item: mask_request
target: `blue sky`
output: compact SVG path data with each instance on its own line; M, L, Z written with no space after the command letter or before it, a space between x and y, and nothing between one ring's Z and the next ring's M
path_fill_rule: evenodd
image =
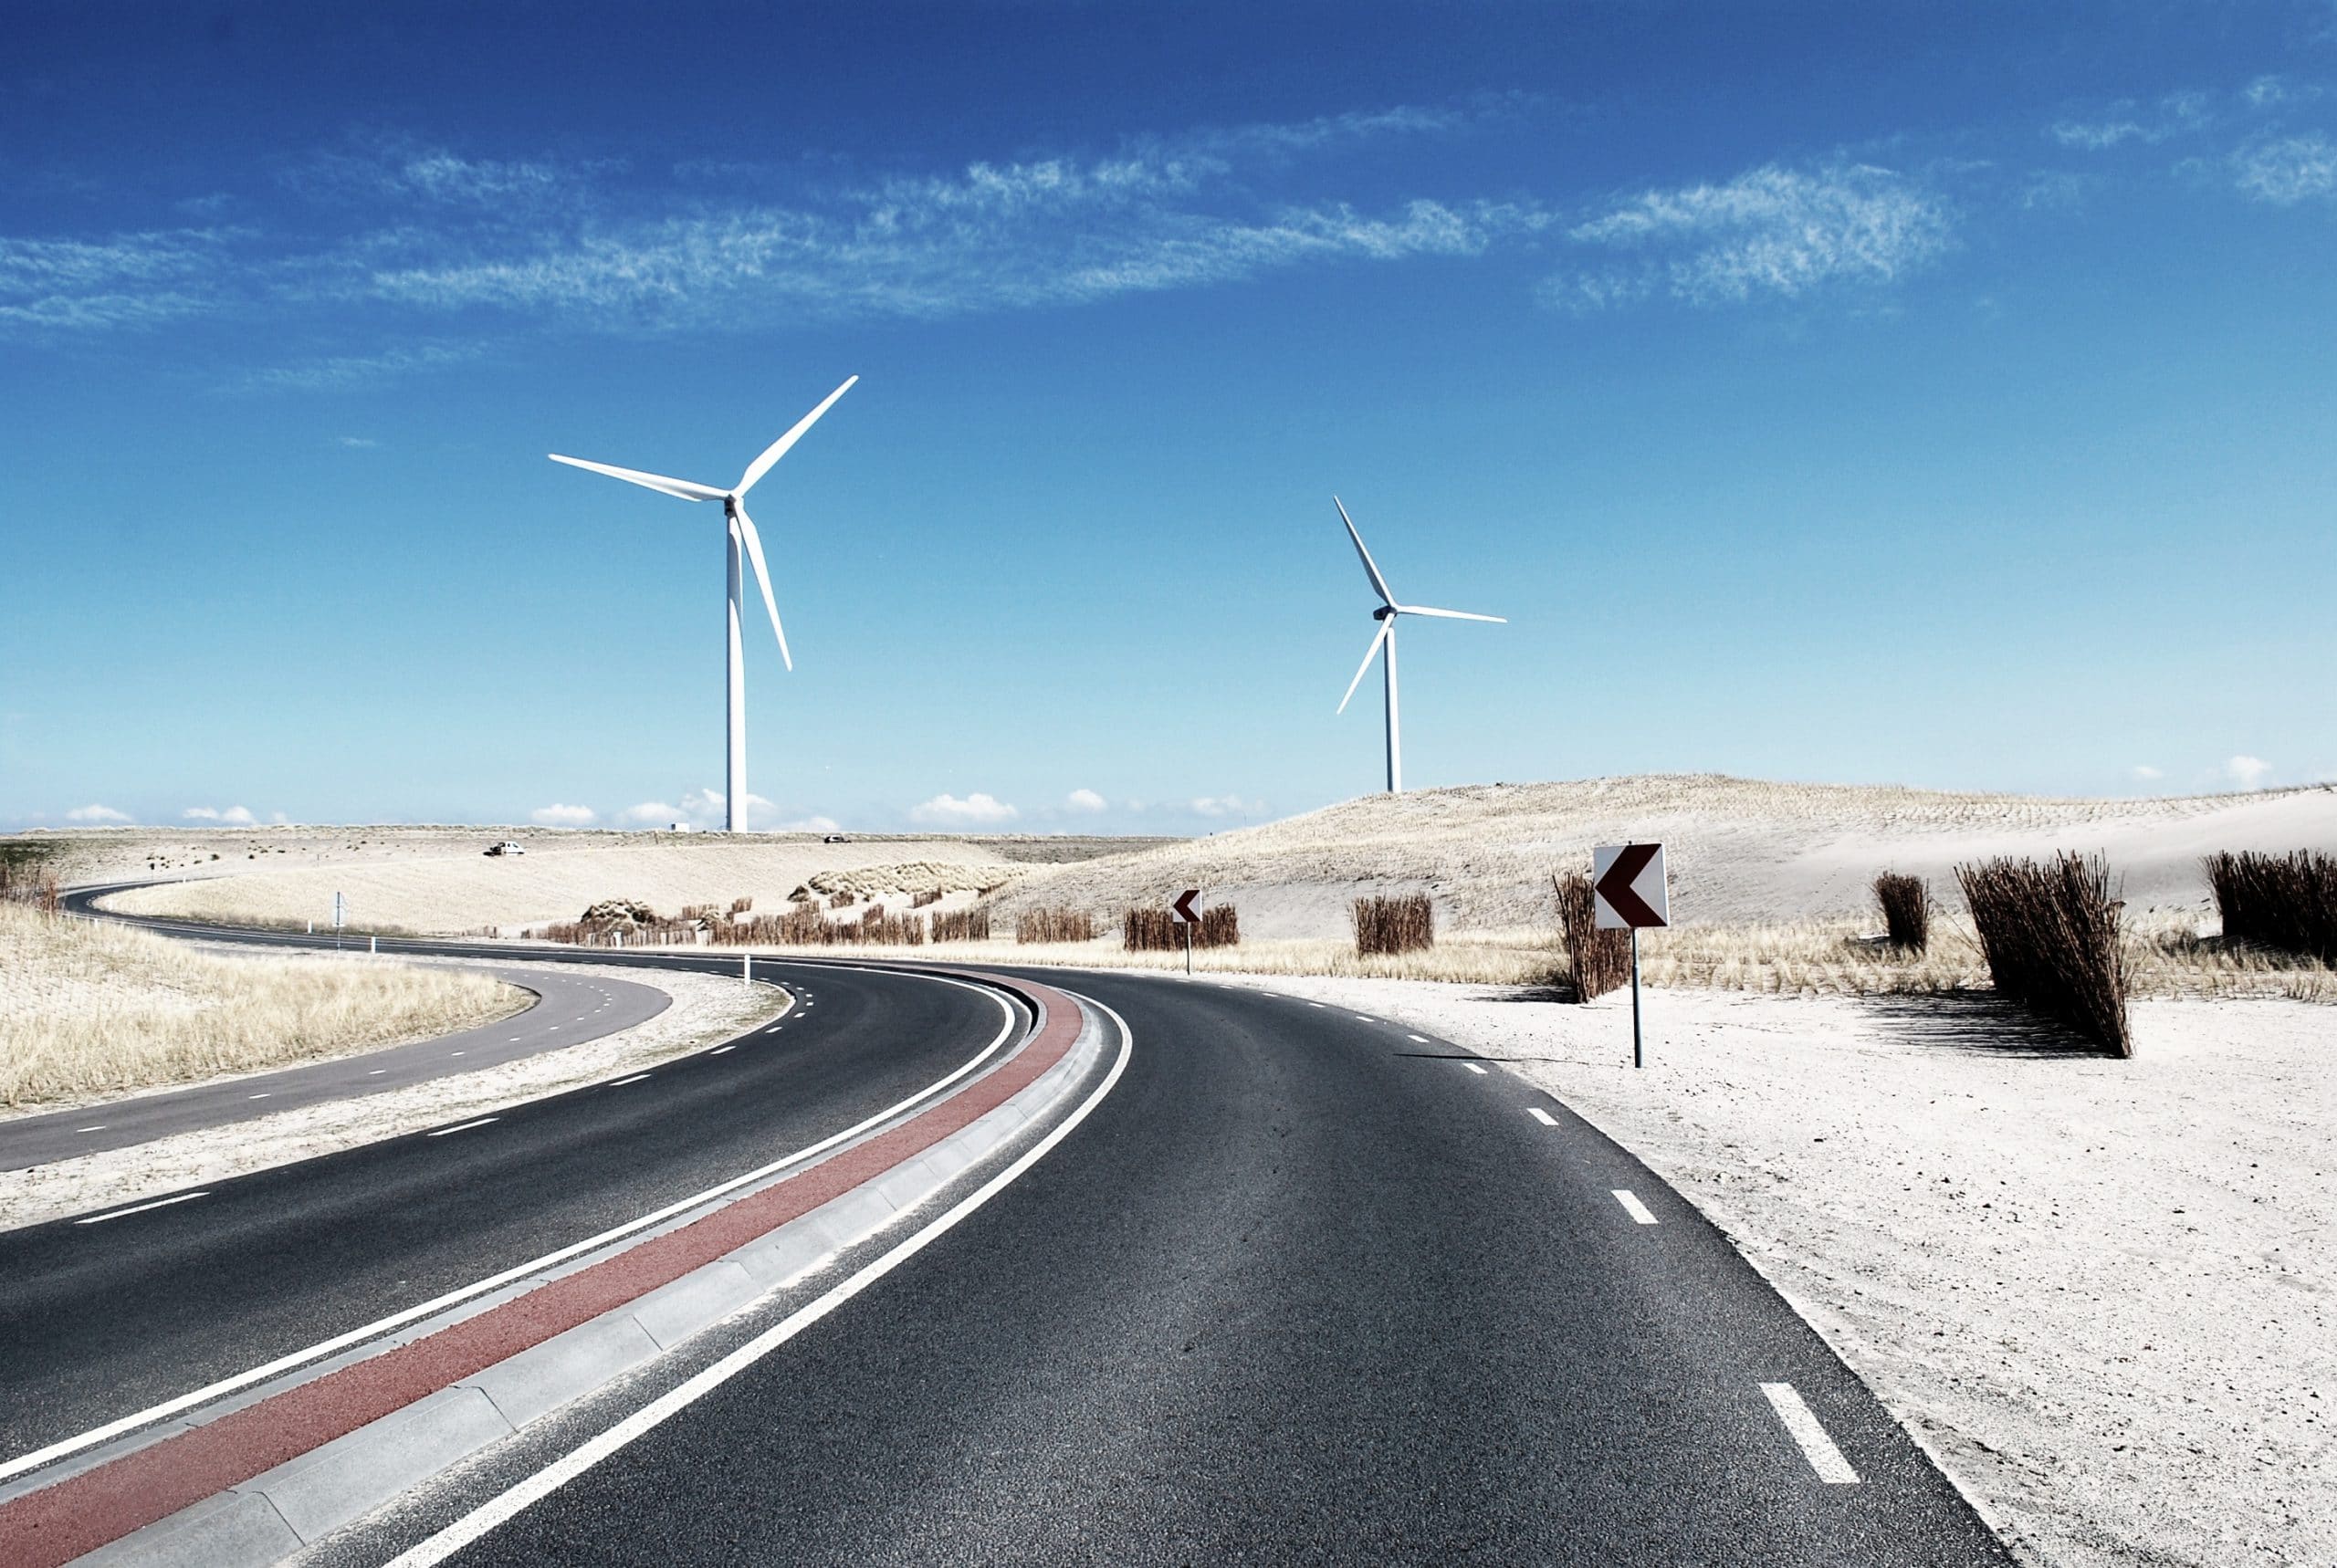
M875 4L695 10L681 18L588 5L183 8L19 3L0 70L0 827L88 821L712 821L722 761L720 517L544 461L550 450L721 484L847 373L865 379L754 494L798 667L749 628L749 776L758 822L1194 832L1315 807L1377 786L1378 703L1332 710L1370 634L1370 600L1328 499L1338 491L1403 597L1510 616L1508 626L1406 623L1406 781L1415 786L1672 769L2080 793L2188 791L2336 778L2337 4L1709 5L1646 4L1240 6Z

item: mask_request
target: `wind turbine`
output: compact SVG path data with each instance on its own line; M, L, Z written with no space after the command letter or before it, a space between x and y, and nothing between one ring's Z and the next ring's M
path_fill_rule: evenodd
M728 520L727 631L727 831L742 832L746 826L745 739L745 695L740 618L743 555L750 562L787 669L791 672L791 658L780 620L759 535L742 503L747 493L857 381L857 375L850 377L751 463L735 486L726 489L552 454L551 460L631 482L690 502L720 500Z
M1380 624L1337 710L1342 714L1374 659L1385 650L1384 674L1388 793L1402 792L1395 625L1399 615L1410 615L1504 623L1506 618L1423 606L1399 604L1337 497L1333 498L1372 587L1381 602L1371 613Z

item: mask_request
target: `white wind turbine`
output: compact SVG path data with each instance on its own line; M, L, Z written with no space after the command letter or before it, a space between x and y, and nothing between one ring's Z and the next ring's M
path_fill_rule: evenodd
M726 489L552 454L551 460L634 483L687 501L720 500L728 519L727 649L727 831L745 831L746 817L744 677L740 622L742 554L750 562L787 668L791 672L791 658L778 615L764 554L757 530L742 504L745 495L857 381L856 375L848 379L752 462L734 486Z
M1342 714L1375 657L1385 652L1384 674L1388 793L1399 793L1402 790L1395 623L1401 614L1505 623L1505 618L1423 606L1399 604L1336 496L1333 498L1372 587L1382 602L1371 614L1380 624L1337 710Z

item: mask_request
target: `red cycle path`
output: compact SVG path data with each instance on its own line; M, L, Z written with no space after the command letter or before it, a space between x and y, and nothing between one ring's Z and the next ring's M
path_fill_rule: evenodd
M1044 986L986 976L1043 1005L1046 1020L1038 1036L1000 1067L903 1124L703 1218L398 1348L324 1375L0 1506L0 1561L15 1568L53 1568L202 1501L660 1288L889 1172L1006 1102L1064 1057L1082 1030L1078 1006L1067 996Z

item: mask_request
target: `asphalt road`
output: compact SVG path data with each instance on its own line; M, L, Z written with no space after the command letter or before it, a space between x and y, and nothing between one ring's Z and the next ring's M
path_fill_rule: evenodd
M1866 1390L1717 1233L1643 1167L1537 1090L1389 1022L1240 988L1085 971L1043 977L1116 1008L1135 1035L1127 1073L1084 1124L997 1197L841 1309L460 1552L463 1564L1090 1562L2007 1564L2010 1557ZM673 1064L639 1085L580 1092L430 1146L410 1138L230 1183L201 1200L89 1227L48 1226L0 1240L0 1452L13 1453L624 1216L823 1134L948 1071L996 1027L979 997L905 977L773 963L814 1002L770 1041ZM379 1563L572 1447L583 1413L519 1437L468 1470L330 1542L317 1562ZM1810 1413L1815 1448L1781 1419L1778 1389ZM720 1353L692 1343L662 1382ZM1821 1479L1830 1441L1857 1483Z
M842 1310L456 1554L456 1563L1450 1563L1944 1565L2010 1563L1985 1526L1857 1381L1713 1228L1635 1161L1538 1091L1389 1022L1233 988L1088 973L1043 977L1117 1008L1136 1036L1129 1071L1092 1117L1002 1195ZM573 1445L574 1430L514 1445L482 1479L344 1545L330 1563L380 1562ZM1787 1385L1857 1474L1856 1485L1825 1482L1764 1387Z
M495 1065L600 1038L652 1019L671 1005L669 996L651 986L590 976L564 976L556 969L495 967L487 971L536 995L537 1001L522 1013L469 1030L286 1069L63 1111L0 1121L0 1170L24 1169L102 1150L126 1147L167 1135L232 1124L310 1104L366 1095Z
M771 964L769 973L796 993L800 1005L780 1024L659 1066L644 1076L532 1102L452 1135L413 1134L207 1186L203 1197L88 1224L82 1216L0 1235L0 1463L303 1348L627 1221L808 1145L921 1090L969 1059L999 1032L1005 1015L990 993L902 975Z

